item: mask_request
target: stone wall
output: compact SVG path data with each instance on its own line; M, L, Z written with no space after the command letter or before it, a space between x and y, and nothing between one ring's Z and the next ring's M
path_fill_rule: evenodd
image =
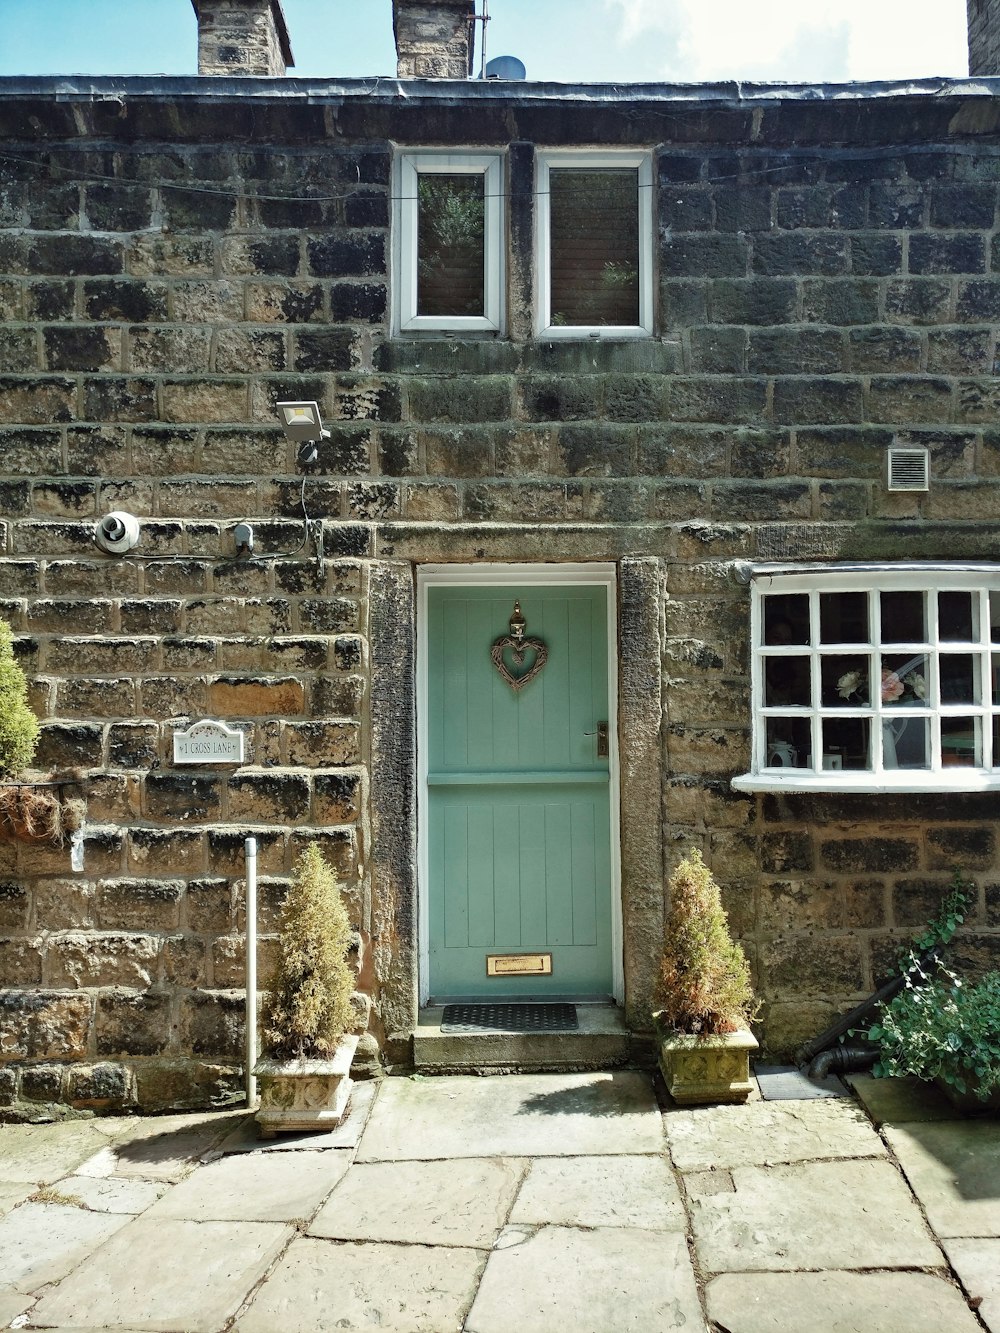
M695 843L718 873L765 1002L763 1039L779 1055L873 989L900 945L934 910L959 863L976 877L978 898L955 955L970 966L997 960L1000 908L992 797L745 797L728 786L748 761L748 592L731 578L735 559L996 558L1000 460L994 363L1000 296L994 104L982 98L904 96L819 106L803 102L578 106L528 97L522 109L477 98L409 102L340 87L323 98L212 97L139 83L115 102L0 89L0 612L13 624L43 727L41 762L75 778L88 803L84 872L71 871L69 850L0 843L1 1096L150 1108L220 1102L239 1095L242 1040L243 836L259 836L264 964L296 847L318 835L341 870L357 927L370 939L368 1060L415 1006L414 910L405 793L412 695L396 696L392 665L413 647L389 611L404 604L413 563L430 560L640 558L660 601L664 863ZM530 142L657 144L659 323L650 342L535 343L529 336L531 194L511 200L511 339L390 340L387 330L390 143L510 143L514 180L530 179ZM208 713L247 730L250 762L240 770L175 770L169 741L175 729ZM318 399L332 437L304 472L275 424L280 398ZM928 494L887 494L881 480L885 446L896 440L928 445L934 478ZM93 521L114 508L142 517L142 546L124 560L95 551ZM645 941L662 906L643 885L625 935ZM232 532L241 519L256 526L255 556L236 558ZM631 1012L648 1004L649 966Z
M969 73L973 76L1000 76L1000 6L996 0L966 0L967 10L969 57Z

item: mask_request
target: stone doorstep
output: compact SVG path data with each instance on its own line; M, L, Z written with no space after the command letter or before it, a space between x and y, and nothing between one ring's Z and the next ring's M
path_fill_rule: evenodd
M501 1070L509 1072L537 1072L610 1069L630 1063L631 1038L621 1010L614 1005L578 1004L577 1009L579 1030L563 1032L525 1033L486 1030L474 1032L441 1032L443 1005L420 1010L417 1027L413 1033L413 1057L415 1071L422 1073L459 1073L483 1070Z

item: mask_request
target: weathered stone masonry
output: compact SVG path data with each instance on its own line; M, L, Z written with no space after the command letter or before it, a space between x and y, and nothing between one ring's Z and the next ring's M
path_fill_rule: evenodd
M816 102L787 93L643 90L624 104L609 90L583 106L544 88L416 84L322 84L96 80L55 96L55 81L5 80L0 91L0 612L13 623L44 725L42 763L79 770L88 806L85 871L73 874L68 851L0 844L1 1097L163 1108L238 1097L242 1040L243 836L253 830L261 843L263 954L296 847L318 834L342 870L357 925L371 940L368 1062L382 1049L402 1061L416 1005L412 858L412 565L426 560L630 560L654 601L661 656L644 687L662 680L662 845L652 850L627 829L653 885L625 882L628 1012L638 1027L647 1005L666 865L689 843L704 848L756 970L767 1046L781 1054L872 989L904 939L932 913L958 863L976 877L979 897L954 956L974 968L996 960L1000 928L995 796L738 796L728 781L748 763L748 594L731 576L734 559L999 559L1000 442L994 361L1000 305L998 98L964 87ZM659 293L657 335L648 342L539 343L531 338L531 146L595 143L656 147ZM509 338L393 340L388 335L391 144L510 147ZM251 760L240 770L174 770L172 731L206 714L247 728ZM276 400L317 398L332 434L314 468L300 469L275 423ZM927 443L934 477L927 495L887 494L881 476L891 441ZM92 543L94 519L121 507L143 518L135 557L102 557ZM242 519L256 526L256 557L235 558L232 529ZM642 668L622 645L625 670L641 694ZM645 621L630 604L622 625Z

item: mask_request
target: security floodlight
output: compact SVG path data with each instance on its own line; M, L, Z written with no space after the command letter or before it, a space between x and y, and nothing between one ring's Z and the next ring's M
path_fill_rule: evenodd
M330 431L324 430L317 402L278 402L277 407L285 435L289 440L297 442L308 441L318 441L330 438Z

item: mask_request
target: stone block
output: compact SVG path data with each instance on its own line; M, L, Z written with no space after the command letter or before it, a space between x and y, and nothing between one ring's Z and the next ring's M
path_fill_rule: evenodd
M194 936L175 935L165 939L163 953L163 966L164 980L171 986L190 990L202 988L208 983L206 966L207 952L205 941Z
M87 319L95 321L123 321L133 323L146 323L165 319L167 315L167 284L157 281L148 282L134 279L111 280L105 279L85 282L83 286L83 309Z
M291 771L273 771L266 773L244 773L230 779L228 798L230 818L241 820L257 820L285 825L302 821L308 815L310 800L309 782L305 776Z
M903 255L901 239L897 236L871 233L851 236L851 269L857 275L885 276L903 272Z
M919 864L919 848L915 839L904 837L886 837L880 833L864 838L847 838L823 841L820 845L820 857L823 864L831 870L851 874L873 874L916 869Z
M240 1059L244 1051L243 1036L245 1005L244 996L222 991L204 991L184 998L181 1007L181 1016L184 1047L196 1055L220 1058Z
M102 1110L123 1109L133 1103L133 1085L130 1073L124 1066L107 1062L88 1065L79 1065L72 1068L68 1075L67 1099L71 1105Z
M835 374L845 368L844 341L841 331L834 328L801 328L755 329L750 332L747 367L751 374L779 375L816 374Z
M814 274L834 276L846 273L848 269L848 243L846 237L837 233L779 232L755 237L752 263L753 273L771 277L798 274Z
M209 706L213 714L224 718L285 716L300 714L304 711L304 690L302 682L292 677L273 678L259 677L220 677L211 681L209 687Z
M774 414L777 421L796 425L856 422L863 418L863 392L860 380L826 378L791 377L776 381L774 391Z
M63 1083L63 1067L58 1065L33 1065L22 1068L20 1080L20 1096L23 1100L44 1103L58 1102L61 1098Z
M50 940L46 951L45 970L47 984L51 987L65 989L81 989L106 986L122 986L140 989L147 989L156 979L160 943L154 936L114 934L91 935L78 932L68 932Z
M151 819L166 820L180 818L185 820L214 818L221 812L221 784L218 778L208 778L170 772L148 774L144 782L145 802L145 812Z
M667 277L740 277L748 272L749 248L746 238L738 235L691 233L673 233L664 240L661 250L661 271Z
M809 322L834 325L874 324L879 320L879 283L866 279L805 279L802 285L802 318Z
M764 994L783 1001L795 996L814 999L829 998L848 1000L862 992L865 983L860 942L853 937L828 935L820 936L796 932L758 943L758 984Z
M86 1053L92 1018L93 1001L89 996L55 994L39 991L25 992L9 990L0 994L0 1047L7 1059L82 1059Z
M373 324L381 322L385 318L388 302L387 288L383 285L357 282L334 284L330 294L330 316L336 323L348 323ZM368 225L367 219L360 225ZM385 209L384 202L380 208Z
M171 1036L171 998L164 994L139 994L122 991L105 991L98 996L95 1031L97 1053L102 1056L148 1056L162 1053L168 1047Z
M35 920L36 928L45 931L70 930L91 927L93 923L93 888L89 882L78 879L57 879L39 878L34 880Z
M944 827L927 830L928 866L932 869L948 869L960 867L964 870L988 870L994 867L996 860L996 843L993 831L990 827L975 826L955 827Z
M323 767L360 763L360 734L358 726L352 722L317 721L287 725L283 729L286 761L290 766ZM320 709L319 704L338 701L321 698L318 689L314 685L313 698L315 711L330 711L336 716L339 709ZM336 686L342 682L331 682Z
M42 941L38 939L32 940L16 937L0 940L0 986L13 988L40 985L42 981Z
M875 326L850 330L848 341L851 369L862 374L881 371L906 372L917 372L921 367L922 346L920 335L911 329L896 327L881 327Z

